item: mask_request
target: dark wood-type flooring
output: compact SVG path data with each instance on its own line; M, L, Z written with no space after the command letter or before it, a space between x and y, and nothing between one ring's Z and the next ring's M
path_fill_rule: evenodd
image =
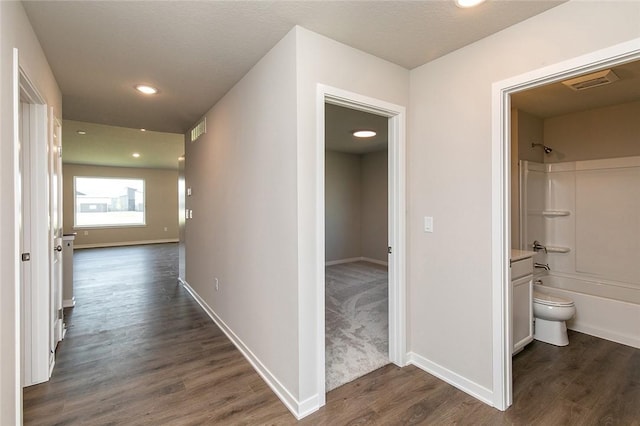
M76 308L66 310L67 336L58 348L56 364L51 381L24 389L24 423L28 425L230 425L295 424L295 419L230 342L177 282L177 245L166 245L80 250L75 253ZM560 348L538 342L532 343L514 359L514 404L506 413L495 410L436 378L412 366L401 368L389 365L328 393L326 406L299 422L304 425L390 424L503 424L576 425L599 424L640 425L640 350L571 332L569 347Z

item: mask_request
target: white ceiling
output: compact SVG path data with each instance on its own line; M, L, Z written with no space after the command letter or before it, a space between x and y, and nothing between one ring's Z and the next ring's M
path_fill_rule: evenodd
M330 104L325 104L325 148L329 150L354 154L363 154L387 149L388 141L388 118L381 116L334 105ZM369 138L358 138L352 135L355 130L372 130L376 132L376 136Z
M416 67L562 3L563 1L488 1L475 9L459 9L449 0L417 1L366 1L27 1L23 4L62 91L64 119L165 132L184 133L213 105L273 46L296 24L410 69ZM132 86L142 82L157 86L161 92L153 97L144 97L134 91Z
M102 166L173 169L178 169L178 157L184 153L184 135L151 131L142 132L141 130L68 120L64 120L62 126L63 155L64 163L83 164ZM139 153L141 157L135 158L131 155L135 152ZM87 133L82 135L77 132L82 131Z
M511 95L511 101L513 106L541 118L545 118L563 115L570 113L631 102L640 100L640 61L623 64L611 68L620 79L610 84L579 91L575 91L567 87L560 82L555 83Z

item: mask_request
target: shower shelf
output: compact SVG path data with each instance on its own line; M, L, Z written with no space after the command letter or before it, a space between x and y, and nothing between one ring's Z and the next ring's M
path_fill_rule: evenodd
M566 247L552 246L547 246L546 248L548 253L566 253L570 252L570 248Z
M545 217L555 217L568 216L570 215L570 211L564 210L543 210L541 214Z

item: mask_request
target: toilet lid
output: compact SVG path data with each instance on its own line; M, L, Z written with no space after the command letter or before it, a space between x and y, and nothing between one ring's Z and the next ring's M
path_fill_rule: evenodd
M573 305L573 301L561 297L555 296L540 292L534 290L533 295L534 302L545 305L552 306L569 306Z

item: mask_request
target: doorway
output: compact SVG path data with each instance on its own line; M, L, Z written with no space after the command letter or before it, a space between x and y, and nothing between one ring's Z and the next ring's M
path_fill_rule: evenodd
M512 403L512 369L510 328L509 324L511 293L509 282L509 255L511 244L511 225L510 221L511 201L510 184L511 176L510 145L511 95L520 92L604 69L640 59L639 39L617 45L494 84L493 89L493 164L492 169L493 179L492 216L494 235L492 243L493 284L494 348L494 406L505 411Z
M326 389L325 340L325 267L326 261L325 236L325 103L385 117L388 125L388 221L388 248L388 360L399 366L405 366L406 351L405 248L405 108L400 106L339 89L319 84L317 101L318 123L317 156L318 160L317 175L318 189L316 203L317 208L316 223L317 246L316 271L316 288L318 297L317 316L318 331L317 336L317 378L319 405L324 405Z
M388 118L331 104L325 104L325 246L326 272L325 303L326 343L326 386L329 391L379 368L389 363L388 324L388 202ZM357 136L356 129L367 132L366 136Z

